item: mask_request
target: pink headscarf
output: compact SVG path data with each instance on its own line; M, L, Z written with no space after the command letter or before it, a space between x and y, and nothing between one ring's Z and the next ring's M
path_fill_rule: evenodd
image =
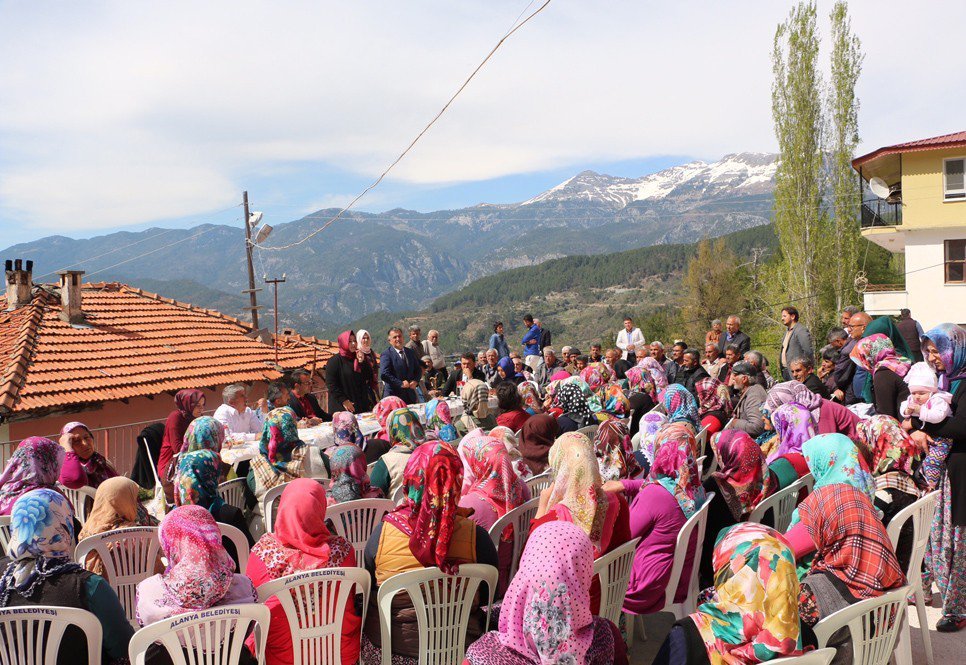
M223 546L221 533L214 518L206 508L196 505L180 506L167 515L161 523L158 534L162 549L169 565L161 577L165 604L176 607L182 612L209 608L223 598L228 591L233 579L234 563Z
M54 441L41 437L30 437L20 442L16 450L10 458L0 477L0 515L9 515L16 499L27 492L37 489L51 489L58 491L55 485L60 475L65 456L65 450Z
M461 495L465 495L469 490L478 480L468 461L468 457L472 456L475 450L481 448L491 441L496 441L504 445L500 438L492 437L480 428L475 428L467 433L459 442L457 449L463 468L463 479L461 491Z
M337 339L339 351L339 355L349 360L353 360L353 370L360 373L361 369L358 357L358 353L352 353L350 350L350 337L354 336L354 331L348 330L340 334Z
M509 586L504 597L500 615L498 639L502 645L522 655L530 661L547 665L563 662L583 663L592 642L594 633L593 618L590 609L590 590L593 571L594 552L590 541L585 532L575 524L557 521L543 524L532 532L524 550L519 569Z
M376 438L388 441L389 437L386 425L388 418L395 410L407 408L407 404L400 398L396 396L387 396L380 400L376 405L374 411L380 424L381 428L376 437Z

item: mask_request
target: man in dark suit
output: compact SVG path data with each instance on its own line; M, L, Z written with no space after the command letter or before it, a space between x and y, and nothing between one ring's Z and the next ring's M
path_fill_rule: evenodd
M486 382L485 374L481 370L476 367L476 358L472 352L464 352L461 357L461 366L460 370L451 372L441 392L442 396L459 395L463 385L470 379L477 379Z
M726 332L720 335L718 342L719 355L724 356L728 345L735 344L739 351L739 357L743 357L745 353L751 350L750 336L740 331L741 320L738 316L733 315L728 317L726 325Z
M395 327L389 330L388 339L390 346L380 355L380 377L384 384L384 397L392 395L400 398L409 405L420 401L416 389L422 373L422 365L416 353L411 349L404 347L402 329Z
M287 382L290 393L288 405L295 413L301 424L312 426L325 422L331 421L331 416L322 409L312 392L312 377L310 371L303 369L296 369L289 376Z

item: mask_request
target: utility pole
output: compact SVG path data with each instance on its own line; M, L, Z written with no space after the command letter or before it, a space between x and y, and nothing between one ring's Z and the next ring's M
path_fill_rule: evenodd
M278 284L286 282L286 276L284 273L282 278L268 279L267 274L264 278L265 283L272 284L274 291L274 319L275 333L273 339L275 351L275 362L277 366L279 361L278 352L278 325L279 321L278 310Z
M244 190L243 197L245 234L246 240L245 244L247 261L248 278L249 288L241 292L248 293L250 297L250 306L247 308L251 310L252 325L255 330L259 330L258 313L259 307L257 303L256 293L262 289L256 289L253 264L253 250L251 234L250 214L248 196L248 192Z

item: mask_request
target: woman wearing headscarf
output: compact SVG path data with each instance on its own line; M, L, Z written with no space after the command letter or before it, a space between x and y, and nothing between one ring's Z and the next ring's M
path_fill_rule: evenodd
M433 399L425 404L425 417L426 429L433 431L438 439L449 442L453 442L457 440L459 436L454 425L449 405L445 400Z
M940 389L953 393L951 408L952 416L941 423L924 423L917 417L912 419L914 441L924 450L933 443L933 438L944 438L953 442L946 460L946 470L938 486L940 492L937 508L930 533L930 548L927 552L927 563L943 599L943 618L936 624L939 632L954 632L966 627L966 491L962 491L966 484L966 332L964 328L946 322L928 331L923 339L922 352L939 375Z
M641 465L649 469L650 465L653 461L654 442L657 435L668 423L668 419L666 415L656 410L652 410L644 415L640 421L640 428L637 437L637 442L635 455ZM634 441L633 435L631 440Z
M455 572L461 563L482 563L497 567L499 562L495 548L486 531L464 515L458 505L462 483L462 464L457 453L448 442L432 441L421 445L413 452L405 469L403 484L405 499L395 510L387 514L373 532L365 549L365 568L374 576L363 639L363 661L377 663L381 658L380 618L376 605L379 586L395 574L430 567L438 567L444 572ZM415 663L419 657L418 628L410 599L405 593L394 597L391 610L393 627L391 648L394 663ZM470 642L483 631L483 620L474 601L466 640Z
M97 489L93 506L82 529L77 536L78 543L88 537L119 529L141 526L158 526L158 520L149 515L138 500L139 486L132 480L122 477L115 477L104 481ZM86 569L98 575L104 575L104 567L100 555L92 551L87 557L84 563ZM159 557L156 572L164 569Z
M372 348L372 339L370 333L366 330L361 329L355 332L358 346L358 350L363 356L372 369L372 376L369 381L369 385L372 390L374 395L378 396L380 392L378 387L379 357Z
M513 359L507 356L502 358L498 361L496 371L500 381L512 382L515 386L524 380L522 373L518 372L514 365Z
M814 478L814 489L834 484L847 484L853 486L868 497L870 503L874 501L875 493L875 483L867 463L855 443L843 435L834 434L830 435L819 435L806 442L802 449L802 453ZM801 519L797 508L792 514L791 527L797 525Z
M669 423L683 423L690 426L695 434L699 431L700 426L697 399L681 384L671 384L658 396L668 416Z
M673 427L671 436L660 438L647 479L630 479L609 482L606 489L624 492L630 499L629 539L639 537L623 609L632 614L649 614L661 611L670 576L678 534L685 523L707 500L696 464L694 437L686 427ZM681 602L687 596L687 584L693 564L693 549L689 548L682 572L681 581L675 595L676 602Z
M161 482L167 503L173 502L174 487L169 470L170 463L173 458L182 448L184 436L190 423L196 418L202 415L205 405L205 397L203 391L196 389L178 391L174 397L175 409L168 416L165 423L165 427L161 450L157 462L158 477Z
M593 548L586 534L576 525L558 522L544 525L532 531L520 562L520 566L503 599L498 630L488 632L467 649L465 660L469 665L552 665L560 663L578 663L586 665L622 664L627 662L626 648L617 628L608 621L592 614L590 607L590 594L594 557Z
M502 382L496 386L497 401L500 412L496 419L497 425L509 428L515 432L520 430L527 420L531 417L529 413L523 409L522 400L516 386L510 382Z
M463 405L464 411L455 427L463 433L478 427L488 430L497 425L495 417L489 410L489 389L486 383L477 379L470 379L461 388L460 395Z
M750 523L737 525L722 534L713 551L714 587L710 600L698 606L697 611L675 624L654 661L655 665L682 665L696 663L719 665L726 663L758 663L801 654L804 648L798 606L800 590L792 551L779 533L763 524Z
M518 476L524 480L534 475L522 456L519 446L519 438L515 432L506 427L501 426L497 426L490 431L490 436L499 439L504 445L510 458L513 467Z
M632 437L639 431L640 421L646 414L651 413L657 402L659 392L668 386L666 380L663 367L652 358L646 357L626 373L628 402L630 407L630 432ZM648 359L652 364L647 364ZM661 377L660 381L655 377Z
M856 438L855 425L859 422L859 417L841 404L825 399L808 389L803 383L794 380L775 384L768 392L765 403L762 408L764 414L768 416L783 405L792 402L802 405L811 412L815 421L817 434L831 434L836 433L843 434L851 438Z
M234 526L242 532L251 547L255 542L248 527L248 522L240 509L225 502L218 491L220 459L212 450L203 449L187 453L180 458L178 472L178 484L176 488L175 499L176 505L198 505L208 510L217 522ZM238 556L234 543L225 537L223 544L234 562L238 565Z
M426 440L426 434L417 416L411 409L403 407L396 410L388 417L386 425L391 449L377 460L370 475L372 485L382 491L387 498L392 498L396 491L403 483L404 472L413 451Z
M118 475L112 464L101 454L94 450L94 438L89 428L81 422L69 422L62 428L59 442L66 452L59 480L61 484L71 489L78 489L85 486L96 488L107 479Z
M540 392L536 383L532 381L524 381L518 385L517 389L520 395L523 409L531 415L536 415L543 412L543 404L540 396Z
M204 450L212 452L218 460L218 467L219 473L215 481L221 482L230 467L220 462L220 453L226 437L225 427L211 416L200 416L190 423L184 435L182 444L178 452L179 458L193 452ZM173 478L174 487L174 499L176 504L178 499L179 471L180 465L175 467L169 475Z
M20 442L0 476L0 515L10 515L14 503L19 496L33 490L45 488L56 490L55 485L60 475L65 456L65 450L56 443L43 437L30 437Z
M57 606L83 609L93 613L101 624L103 636L102 651L105 663L127 662L129 642L134 632L115 592L102 576L86 571L72 560L75 542L73 527L75 520L71 505L63 495L50 489L35 489L20 495L12 506L11 535L7 557L0 560L0 607L31 606ZM62 639L57 659L58 664L85 663L86 639L80 628L68 626Z
M799 608L801 621L811 627L823 618L854 603L881 596L885 592L906 584L906 579L895 556L891 542L868 496L850 485L832 484L815 489L798 508L808 538L789 535L787 539L798 561L811 552L816 552L807 574L801 581ZM828 645L838 649L834 663L852 663L851 642L846 631L834 634Z
M398 409L407 408L407 404L400 398L396 396L388 396L381 399L375 406L374 411L381 428L377 435L377 438L388 442L389 438L387 422L391 414Z
M700 419L700 428L707 429L709 435L720 432L728 422L731 409L731 404L727 387L715 378L708 377L695 381L695 391L698 403L698 415Z
M385 498L382 490L371 486L364 453L357 445L349 444L337 446L326 451L329 458L330 472L330 483L326 492L329 505L367 498Z
M877 413L899 418L899 405L909 397L909 387L902 378L908 373L912 363L908 358L898 355L890 339L885 334L874 334L861 339L852 350L850 356L854 363L868 372L872 378L871 398Z
M596 424L600 422L596 414L602 411L602 406L599 399L584 381L578 377L572 377L563 381L557 386L554 396L555 407L558 413L557 418L561 431L565 433Z
M548 457L549 451L556 439L560 434L560 429L557 420L548 414L539 414L528 419L521 429L519 447L523 460L534 475L542 474L548 468Z
M863 333L866 338L875 334L883 334L889 338L898 356L908 359L912 359L914 355L898 327L891 316L885 315L874 318L866 327ZM873 390L872 377L867 374L861 395L856 395L864 402L873 403Z
M816 436L815 422L810 411L798 403L789 403L781 406L771 414L771 422L778 439L777 448L768 455L767 461L770 463L779 458L791 453L801 453L805 443Z
M624 422L617 420L611 420L602 423L598 426L594 441L594 445L601 477L603 481L628 479L638 476L642 470L639 463L633 454L631 439L627 426Z
M371 385L373 373L373 369L365 353L358 347L356 335L353 331L345 331L338 336L338 346L339 352L327 361L325 372L325 379L328 395L328 411L333 414L340 411L347 411L358 414L371 411L376 402L375 393Z
M260 515L262 498L269 489L302 476L311 476L305 472L309 456L307 447L299 438L294 412L286 406L271 411L266 418L259 444L259 453L251 461L251 469L247 478L247 483L257 500L255 512Z
M340 567L354 567L357 563L352 545L343 538L330 533L326 525L326 492L315 480L299 479L287 486L280 497L278 515L272 532L262 536L252 549L246 573L256 587L276 579L301 572ZM273 596L265 602L271 613L271 619L265 647L265 662L269 665L290 665L294 660L292 637L288 620L278 598ZM348 601L341 629L341 661L343 665L359 662L359 652L361 623L351 597Z

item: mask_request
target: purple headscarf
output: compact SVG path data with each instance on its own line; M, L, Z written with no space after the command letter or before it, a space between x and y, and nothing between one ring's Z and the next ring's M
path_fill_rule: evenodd
M55 442L43 437L30 437L20 442L0 477L0 515L9 515L17 498L27 492L38 489L55 489L55 484L59 478L65 455L64 449Z

